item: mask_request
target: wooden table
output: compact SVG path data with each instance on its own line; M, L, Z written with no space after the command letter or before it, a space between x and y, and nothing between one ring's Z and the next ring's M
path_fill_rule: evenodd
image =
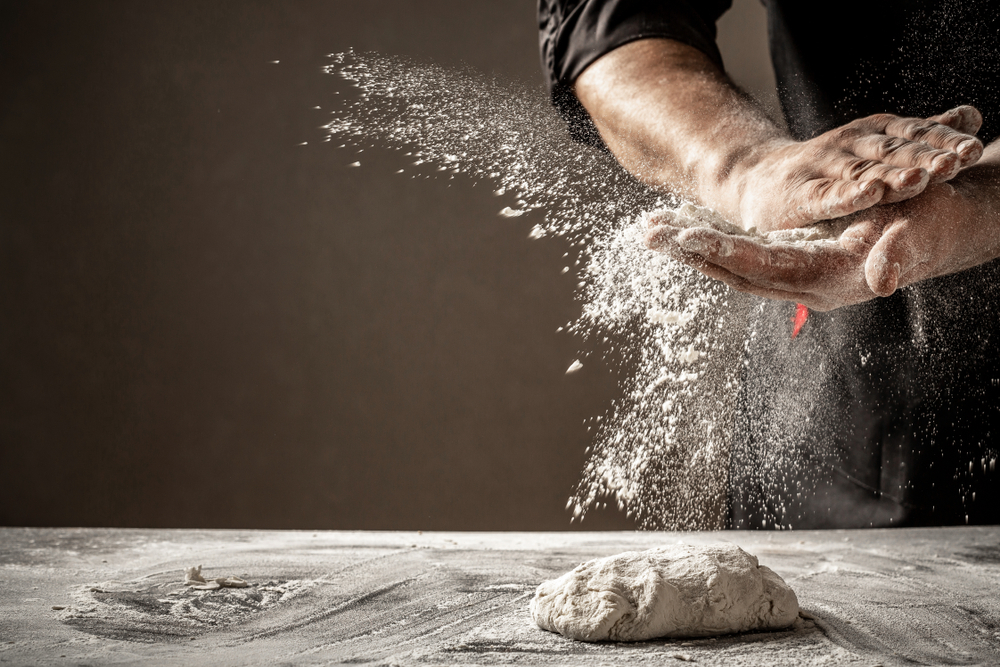
M11 664L150 664L209 665L335 664L422 665L433 664L668 665L690 660L703 665L791 665L1000 664L1000 526L862 531L666 533L418 533L77 529L0 529L0 662ZM527 605L537 585L590 558L681 541L689 543L735 542L781 575L798 594L804 617L790 630L701 640L587 644L542 631L532 624ZM201 564L207 577L239 576L250 582L248 587L197 591L183 585L184 569Z

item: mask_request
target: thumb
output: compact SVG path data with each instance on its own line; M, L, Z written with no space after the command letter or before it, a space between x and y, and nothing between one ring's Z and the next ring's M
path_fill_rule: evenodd
M839 243L842 248L854 254L868 254L881 235L884 224L873 215L869 217L861 217L846 228L839 238ZM871 211L864 211L867 216Z
M878 296L890 296L899 286L900 277L904 275L918 263L920 259L912 244L907 241L906 234L907 225L903 222L891 226L874 245L865 262L865 278L870 289Z

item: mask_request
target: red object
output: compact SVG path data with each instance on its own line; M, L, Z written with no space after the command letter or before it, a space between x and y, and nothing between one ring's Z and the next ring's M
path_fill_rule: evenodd
M805 323L809 314L808 308L802 304L797 304L795 314L791 319L794 325L791 336L794 339L799 333L802 327Z

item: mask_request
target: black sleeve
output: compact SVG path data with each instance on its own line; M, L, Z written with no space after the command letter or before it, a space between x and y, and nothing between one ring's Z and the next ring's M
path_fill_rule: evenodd
M586 143L601 143L596 130L572 91L572 85L578 75L597 58L624 44L641 38L660 37L674 39L699 49L722 67L721 56L715 43L715 21L732 5L730 0L560 0L538 0L539 38L543 68L552 101L569 124L571 135Z

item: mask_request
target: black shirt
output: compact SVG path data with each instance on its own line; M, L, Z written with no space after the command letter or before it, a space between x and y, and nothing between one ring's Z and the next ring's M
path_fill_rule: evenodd
M996 462L1000 439L1000 295L998 261L971 270L909 286L888 297L826 313L812 313L797 338L790 335L795 304L763 300L751 318L731 470L730 516L733 528L788 527L801 528L1000 523ZM1000 135L1000 2L843 2L835 4L766 0L770 47L783 112L794 137L804 140L853 119L880 112L927 117L961 104L974 104L985 116L980 136L986 143ZM539 0L541 57L553 99L580 140L599 141L592 124L570 90L574 79L596 58L632 40L663 36L695 46L722 66L715 40L715 21L730 7L730 1Z

